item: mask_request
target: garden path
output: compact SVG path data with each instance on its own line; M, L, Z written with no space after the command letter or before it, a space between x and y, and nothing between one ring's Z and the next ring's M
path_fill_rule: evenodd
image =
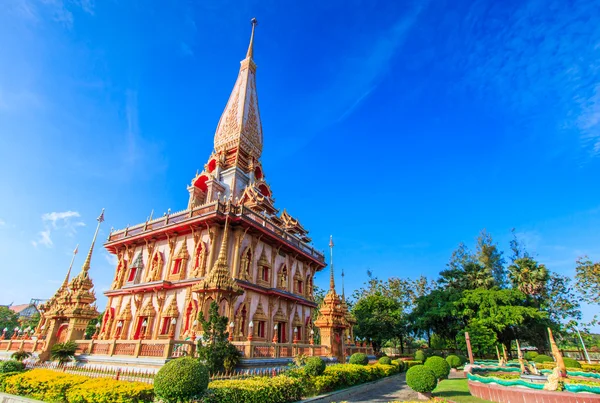
M357 403L386 403L396 401L412 401L417 400L417 393L411 390L407 385L405 381L405 373L398 376L393 376L371 385L364 390L360 390L350 396L342 398L334 396L323 400L319 400L319 402L328 403L340 402Z

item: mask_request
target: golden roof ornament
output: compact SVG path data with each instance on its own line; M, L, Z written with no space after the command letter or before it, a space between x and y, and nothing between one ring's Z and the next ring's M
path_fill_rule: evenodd
M208 290L228 290L234 292L242 292L242 291L231 276L227 256L228 237L229 225L229 216L226 219L223 238L218 257L210 271L202 281L195 287L195 291Z
M252 30L250 42L246 57L241 63L239 74L229 99L219 121L214 138L214 147L217 154L238 149L257 159L261 156L262 150L263 136L257 97L255 77L256 67L253 58L254 34L257 21L254 17L251 21L252 25Z

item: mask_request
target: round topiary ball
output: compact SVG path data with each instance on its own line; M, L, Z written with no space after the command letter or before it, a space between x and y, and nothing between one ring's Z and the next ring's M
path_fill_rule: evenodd
M531 361L535 359L539 354L538 352L534 351L529 351L524 354L524 358L529 361Z
M582 368L581 364L576 360L572 358L566 357L564 357L563 360L566 368Z
M461 366L462 364L462 360L456 355L450 355L446 357L446 361L450 367L455 369Z
M311 357L308 358L304 367L304 371L306 375L313 376L317 376L321 375L325 371L326 365L324 361L319 357Z
M551 362L555 361L550 357L546 355L541 354L534 357L533 361L536 363L540 363Z
M199 360L189 357L183 357L168 362L157 373L154 380L154 389L156 396L165 402L170 403L175 403L179 401L188 401L201 396L207 388L209 380L208 370Z
M406 381L409 387L413 390L420 393L428 393L434 390L437 385L437 378L434 372L429 368L422 365L417 365L412 367L407 371L406 376Z
M0 373L19 372L23 371L25 367L25 365L21 362L14 360L7 360L9 361L0 362Z
M446 360L440 357L436 356L431 356L425 361L424 366L431 369L434 373L438 379L446 379L450 372L450 366Z
M364 366L368 365L369 360L367 355L363 353L354 353L350 358L349 363L352 364L362 365Z
M426 358L427 358L425 352L422 350L417 350L414 355L415 360L418 361L425 362Z
M392 360L388 357L386 356L382 356L378 361L379 364L388 365L392 365Z

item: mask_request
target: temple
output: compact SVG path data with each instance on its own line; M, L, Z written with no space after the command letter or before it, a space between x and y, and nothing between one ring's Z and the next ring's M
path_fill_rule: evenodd
M352 320L344 300L335 291L332 266L330 290L321 309L320 344L314 341L313 312L317 307L313 295L313 277L326 266L324 253L312 248L307 229L285 209L278 209L260 160L263 147L263 135L256 85L256 65L253 59L256 20L252 19L250 43L233 88L214 133L214 148L201 171L192 178L187 189L189 199L184 210L153 219L151 215L146 222L111 232L104 246L118 261L110 290L104 292L108 299L102 322L97 327L92 340L83 341L82 324L98 314L92 304L95 300L87 279L91 250L81 273L69 285L68 279L46 305L38 333L44 336L48 345L56 341L77 340L79 355L90 361L99 360L104 356L127 356L163 362L169 358L192 353L197 339L202 333L199 316L207 317L210 304L216 301L221 315L228 316L230 341L249 359L292 357L298 354L336 357L341 361L351 352L345 347L355 346L352 333ZM74 299L85 305L77 319L62 311L62 307ZM82 293L80 298L73 293Z

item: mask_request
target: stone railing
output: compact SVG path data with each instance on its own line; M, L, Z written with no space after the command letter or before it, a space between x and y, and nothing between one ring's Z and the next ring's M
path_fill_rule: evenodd
M164 359L175 358L188 355L194 355L195 351L195 343L191 341L171 340L77 340L77 354L87 354L105 356L147 357L162 358Z
M291 246L322 262L325 261L324 254L303 242L300 238L286 231L264 215L259 214L244 206L215 201L207 204L190 209L166 215L157 219L113 232L109 236L108 243L136 236L158 229L182 223L186 221L195 220L199 217L214 215L218 213L223 214L229 213L240 217L245 221L250 222L261 227L283 239L287 243Z
M45 342L43 340L35 339L37 340L29 339L10 339L6 340L0 340L0 351L8 351L12 352L22 350L26 352L39 352L43 350Z
M329 352L328 348L325 346L297 343L277 343L250 341L233 341L232 343L242 354L243 358L252 358L257 359L266 358L292 358L300 354L310 356L326 356Z

